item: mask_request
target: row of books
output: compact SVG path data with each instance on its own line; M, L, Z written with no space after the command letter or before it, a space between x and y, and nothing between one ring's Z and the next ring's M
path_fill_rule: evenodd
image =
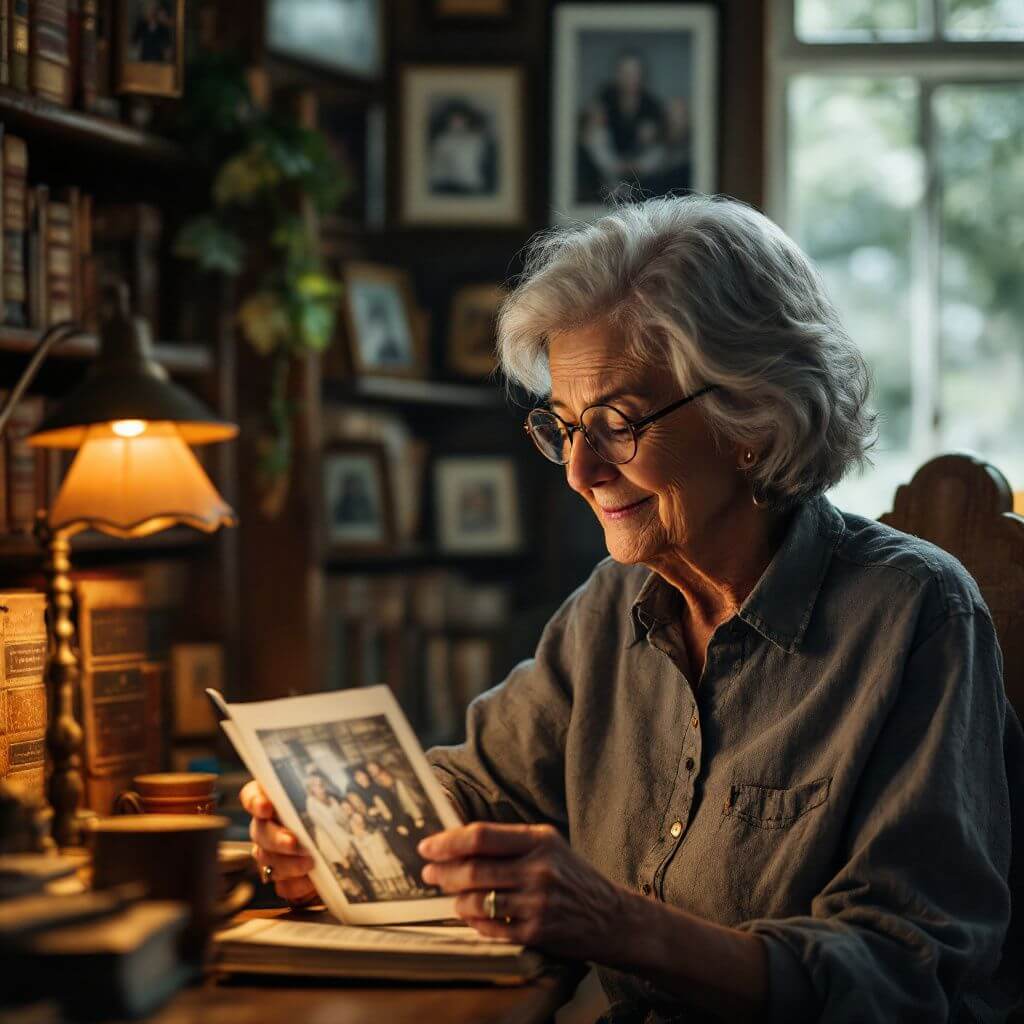
M130 285L135 310L155 325L159 323L159 248L162 225L159 209L146 204L105 204L94 209L93 198L74 186L55 190L44 184L29 185L29 152L25 141L0 127L3 154L0 187L3 199L3 245L0 254L0 322L13 326L43 329L69 319L94 327L98 286L108 274L122 277Z
M449 570L435 570L406 575L348 575L329 578L325 594L328 688L341 688L385 684L392 689L421 739L428 744L449 740L459 735L466 707L475 696L501 681L494 676L496 639L509 620L509 592L502 585L474 583Z
M87 111L107 116L118 116L117 104L112 95L113 19L113 0L0 0L0 84L23 92L32 93L63 106L75 106Z

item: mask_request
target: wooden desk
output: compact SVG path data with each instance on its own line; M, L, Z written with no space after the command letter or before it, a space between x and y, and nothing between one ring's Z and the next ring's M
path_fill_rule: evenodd
M436 1024L547 1024L572 994L572 985L565 978L546 978L531 985L505 988L490 986L428 986L387 983L371 986L363 982L312 983L307 979L276 979L254 984L251 979L211 978L201 985L179 993L162 1011L147 1020L152 1024L203 1024L210 1020L222 1024Z

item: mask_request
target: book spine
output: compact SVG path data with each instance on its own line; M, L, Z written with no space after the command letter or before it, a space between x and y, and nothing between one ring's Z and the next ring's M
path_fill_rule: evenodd
M47 212L45 257L46 261L46 286L47 292L46 327L74 319L73 277L74 273L74 220L71 202L50 201Z
M81 44L81 0L66 0L67 7L66 24L68 59L68 79L67 98L69 106L76 102L80 72Z
M9 421L5 439L6 447L6 457L7 525L10 532L31 533L34 527L36 509L45 501L46 477L41 452L31 447L26 440L27 436L34 431L42 420L44 411L43 400L39 395L22 400L15 409Z
M46 250L48 238L47 225L47 216L49 204L49 188L44 185L38 185L28 191L29 220L28 247L29 316L31 327L42 328L48 323L47 304L48 293L47 280L47 265Z
M19 795L39 800L44 798L45 776L46 689L45 682L47 639L45 620L46 596L40 593L20 592L0 594L0 734L0 778Z
M96 318L98 302L96 267L93 251L93 196L82 194L79 209L79 268L81 304L80 316L83 323L89 330L96 330L98 325Z
M71 83L68 14L68 0L32 0L29 11L30 17L30 72L32 92L55 103L65 106L70 104Z
M29 64L30 42L29 19L29 0L4 0L10 13L9 38L9 50L11 83L14 88L24 92L29 92Z
M84 110L92 110L96 105L98 80L98 0L81 0L79 27L79 65L77 86L79 103Z
M10 8L6 0L0 0L0 85L10 86Z
M4 322L16 326L27 326L27 285L25 261L27 222L27 184L28 156L26 142L5 132L3 139L3 233L4 237L3 276Z

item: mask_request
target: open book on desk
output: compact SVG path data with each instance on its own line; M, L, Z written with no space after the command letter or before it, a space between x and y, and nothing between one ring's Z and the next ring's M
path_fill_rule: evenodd
M434 776L414 734L388 687L378 686L253 703L227 704L216 691L207 691L223 717L221 724L250 773L258 780L276 808L281 822L297 836L314 860L311 877L334 920L333 924L290 920L253 920L217 935L220 966L240 970L347 976L520 981L540 970L541 957L515 944L485 940L469 927L394 927L454 918L454 899L422 881L423 858L415 850L420 839L461 822Z

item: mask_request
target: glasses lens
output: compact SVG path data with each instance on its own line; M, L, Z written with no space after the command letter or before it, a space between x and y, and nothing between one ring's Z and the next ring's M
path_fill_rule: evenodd
M549 460L558 464L568 463L570 444L567 431L559 419L549 411L541 409L533 409L526 420L532 440L543 456Z
M628 462L636 453L636 439L629 421L619 412L608 406L594 406L585 411L583 425L588 442L599 456L608 462L618 464Z

